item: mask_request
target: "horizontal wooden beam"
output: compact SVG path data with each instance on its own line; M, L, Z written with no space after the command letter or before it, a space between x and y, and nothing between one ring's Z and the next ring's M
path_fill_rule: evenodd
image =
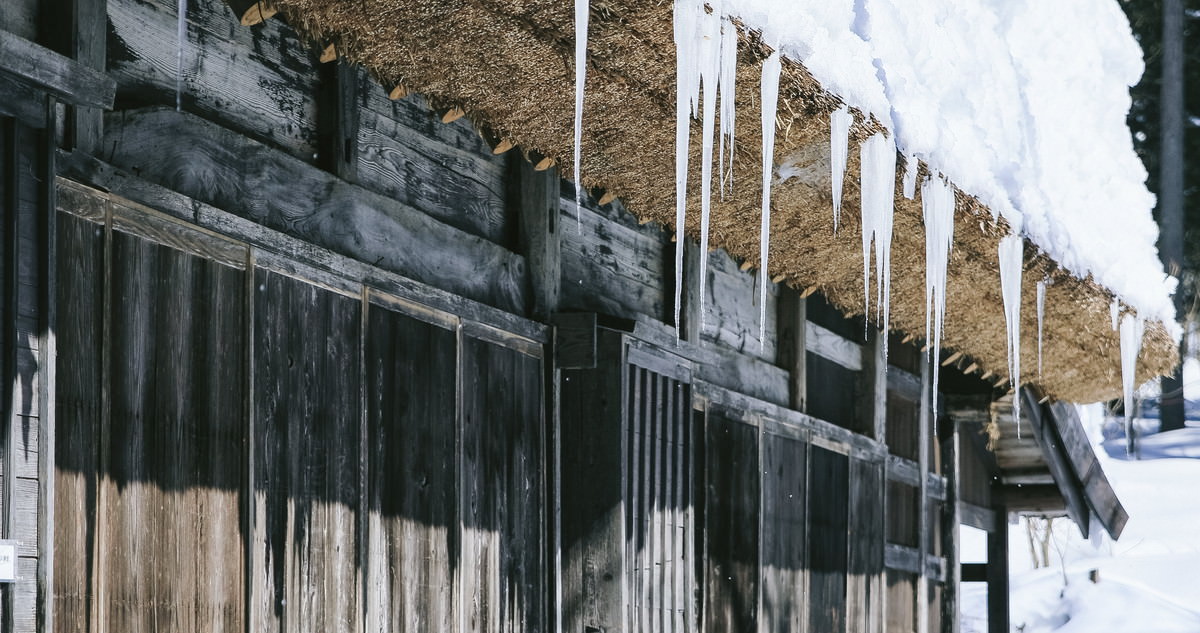
M1004 504L1010 512L1033 514L1043 514L1051 516L1059 516L1067 512L1067 503L1061 491L1056 485L998 486L993 489L998 493Z
M995 530L997 524L996 513L991 509L980 506L963 501L959 501L958 505L961 524L988 532Z
M805 343L808 350L853 371L860 371L863 367L863 353L862 346L842 337L835 333L809 320L805 328Z
M53 94L61 101L74 105L111 109L115 97L116 82L105 74L5 30L0 30L0 59L4 60L0 67L0 73L5 73Z

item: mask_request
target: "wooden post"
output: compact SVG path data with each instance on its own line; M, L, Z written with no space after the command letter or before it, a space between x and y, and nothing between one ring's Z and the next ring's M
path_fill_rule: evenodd
M57 247L56 170L55 99L49 95L46 100L47 126L43 132L42 145L41 209L39 227L40 260L39 265L39 348L38 373L40 381L39 402L39 455L38 459L39 497L37 524L39 561L37 575L39 631L53 631L53 588L55 507L54 503L55 489L56 373L57 292L56 277Z
M700 284L707 283L706 275L700 269L700 246L695 242L687 238L684 249L684 261L682 303L680 338L694 344L700 344L702 329L702 313L703 309L700 303Z
M806 358L807 300L800 297L797 290L784 285L781 290L777 306L778 338L776 365L789 372L789 407L802 412L806 411L807 391Z
M343 180L354 182L357 177L359 112L360 74L356 66L340 59L334 63L320 66L320 97L318 103L318 165Z
M988 561L987 565L988 601L988 629L990 633L1006 633L1010 630L1009 623L1008 535L1007 510L1003 504L997 504L994 508L996 519L995 523L987 538Z
M510 193L509 207L517 216L519 224L519 249L526 256L530 289L527 313L536 320L547 322L558 309L561 280L561 246L558 226L561 181L557 170L536 171L533 164L517 156L509 159Z
M81 66L103 72L106 66L107 34L107 0L54 0L42 3L41 29L40 40L47 47L64 56L76 60ZM67 105L63 131L63 145L65 149L77 149L85 153L94 154L99 150L103 129L102 113L97 107Z
M942 633L960 633L958 595L961 579L961 570L959 562L958 529L961 520L959 513L959 489L958 424L952 419L944 417L939 426L941 458L946 485L942 522L942 542L947 571L943 587L941 613Z
M918 633L927 633L929 629L929 582L927 561L930 549L929 501L930 453L930 432L933 420L931 364L927 362L921 362L921 386L920 413L918 423L918 455L919 487L918 531L919 573L917 579L917 605ZM881 337L887 334L882 332Z
M861 413L866 419L861 422L861 427L869 432L876 441L886 444L887 408L887 391L888 387L887 362L884 352L884 341L885 333L872 329L870 340L864 344L862 357L863 366L860 380L862 399L865 403Z

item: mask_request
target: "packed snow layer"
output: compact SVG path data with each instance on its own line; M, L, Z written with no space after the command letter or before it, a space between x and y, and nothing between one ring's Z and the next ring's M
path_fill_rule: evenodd
M718 9L763 32L764 40L803 64L823 86L851 105L870 114L895 133L899 151L922 160L992 209L1059 263L1081 277L1089 273L1146 318L1162 320L1171 328L1175 313L1169 296L1176 282L1163 272L1156 250L1157 228L1150 214L1155 200L1145 187L1146 171L1134 152L1125 117L1130 105L1129 89L1143 74L1142 54L1116 0L874 0L826 0L822 2L793 2L789 0L725 0Z

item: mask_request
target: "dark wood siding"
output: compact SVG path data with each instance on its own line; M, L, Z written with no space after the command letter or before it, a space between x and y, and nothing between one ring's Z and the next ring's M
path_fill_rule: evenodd
M456 332L409 316L371 306L366 341L368 472L367 490L368 508L367 612L368 631L415 633L434 630L452 631L455 621L453 582L459 563L456 443ZM416 482L416 486L394 486L397 481Z
M809 521L808 516L808 445L803 439L764 431L762 438L762 559L761 563L762 603L761 619L765 631L784 633L805 630L805 614L809 596L805 586L805 570L808 566L807 554ZM813 490L819 495L825 491Z
M361 302L276 273L255 271L254 422L255 463L253 485L260 499L256 521L261 520L255 541L256 587L263 591L255 618L262 631L317 630L348 632L358 628L357 572L360 439L359 344Z
M760 571L759 553L760 475L757 427L718 410L710 409L707 424L707 452L706 467L707 495L705 502L707 539L706 608L705 632L713 633L750 633L758 630L758 602Z
M64 450L56 455L60 548L56 561L56 630L338 630L420 631L465 627L473 631L547 631L549 589L546 430L541 342L341 278L82 189L66 186L63 243L74 254L60 270L63 304L73 309L64 324L60 363L71 368L58 383Z
M811 448L810 475L811 493L809 499L811 522L808 533L811 565L810 604L809 630L833 632L845 631L846 586L848 566L848 516L846 500L849 496L849 461L846 455L817 446Z

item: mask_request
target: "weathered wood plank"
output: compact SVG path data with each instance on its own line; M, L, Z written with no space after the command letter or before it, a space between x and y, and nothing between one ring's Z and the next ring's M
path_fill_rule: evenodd
M0 73L0 114L18 119L25 125L35 128L44 128L46 124L45 93L37 88L31 86L4 73ZM7 6L8 3L1 3L0 7Z
M809 496L809 509L808 550L810 554L809 617L809 630L835 633L846 630L847 577L848 573L848 509L845 501L849 492L849 461L847 456L814 445L810 450L810 488L821 493Z
M807 354L807 317L806 300L800 297L798 291L788 286L781 286L777 307L777 346L776 365L788 371L789 397L789 407L797 411L806 412L807 396L806 358Z
M455 397L457 345L455 332L374 306L369 309L366 337L368 448L367 461L368 528L366 583L366 630L382 632L420 632L432 630L452 631L455 626L453 569L460 564L457 503Z
M0 58L5 59L4 72L49 92L64 102L107 109L112 107L116 89L116 82L103 73L86 66L6 30L0 30Z
M514 183L507 178L508 163L528 163L517 156L493 156L460 149L414 131L398 121L363 108L360 112L360 126L356 142L358 146L357 175L362 186L424 212L444 223L502 246L509 246L509 217L505 202ZM556 171L547 170L546 176L557 179Z
M737 262L723 249L710 253L708 260L708 273L704 281L707 285L704 312L703 336L722 345L746 355L773 362L776 355L776 345L778 284L768 283L765 341L760 340L760 321L758 280L755 272L741 270Z
M501 346L466 337L462 344L461 491L459 500L462 524L461 618L466 631L490 633L494 631L541 631L545 629L545 553L541 546L545 539L545 490L542 475L544 456L540 360Z
M39 3L35 0L12 0L0 4L0 28L11 32L28 40L35 40L38 35L38 13Z
M264 225L371 264L515 313L524 310L525 259L481 238L465 234L403 204L362 189L234 133L188 115L160 109L123 113L105 123L118 140L111 153L114 163L186 195L246 217Z
M560 308L564 310L592 311L628 319L643 315L658 320L665 311L663 255L663 241L658 231L648 225L632 227L607 220L603 214L586 206L577 212L573 200L561 199L558 221L561 231L562 274Z
M58 519L53 526L55 547L53 592L54 614L54 631L88 631L90 610L96 521L97 464L99 443L101 355L103 297L104 235L92 222L59 212L59 250L61 257L57 298L60 308L58 346L70 362L60 364L55 398L57 407L54 493ZM74 206L70 198L59 196L59 205Z
M362 92L362 85L367 79L358 67L344 60L339 60L334 63L321 65L319 69L318 126L318 165L339 178L351 182L357 181L360 153L358 145L359 129L359 109Z
M255 490L266 491L259 509L265 541L254 543L254 559L261 562L257 584L265 590L255 608L255 621L260 631L321 630L347 633L358 629L360 609L355 600L358 553L356 511L359 501L359 454L360 397L359 372L345 370L360 363L361 302L275 273L256 271L254 373Z
M916 612L916 577L914 573L889 568L886 572L887 590L886 604L887 609L885 630L889 632L906 633L917 631Z
M808 526L807 446L805 442L764 431L761 437L762 449L761 564L762 608L760 627L764 631L804 631L808 606L805 580L807 539L803 538ZM822 490L816 494L827 494Z
M760 511L760 478L758 439L759 429L710 406L708 412L706 446L706 497L705 506L708 555L705 572L706 602L704 630L710 633L758 633L758 600L761 571L759 567L759 532L756 528Z
M278 148L301 160L314 163L320 150L317 141L317 61L310 45L300 39L284 20L270 20L256 28L243 28L222 2L202 2L189 5L187 32L189 45L184 47L183 107ZM114 2L109 4L108 19L111 28L108 65L109 76L118 81L118 101L140 104L156 104L174 107L178 64L177 3L172 0L149 0L138 2Z
M106 602L102 625L113 630L144 631L161 627L238 631L242 625L242 550L227 545L238 542L243 520L238 499L243 445L242 427L233 413L244 410L241 372L243 273L121 233L113 234L112 349L111 356L112 416L107 442L113 486L98 511L108 525L109 565L102 570Z
M850 463L849 552L847 588L847 630L868 633L880 633L883 629L883 597L882 576L884 569L885 523L884 510L884 477L882 464L874 460L852 459Z

